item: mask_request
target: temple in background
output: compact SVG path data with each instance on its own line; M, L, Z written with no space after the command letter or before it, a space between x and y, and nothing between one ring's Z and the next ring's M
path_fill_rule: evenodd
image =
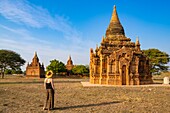
M143 53L140 48L140 43L138 38L137 37L136 42L131 42L131 39L125 36L125 34L124 29L119 20L118 15L116 10L116 6L114 6L114 7L110 23L106 31L106 34L102 39L101 43L99 47L97 46L95 50L93 51L92 47L90 50L90 83L94 84L98 84L119 85L136 85L147 84L152 83L152 78L149 68L150 70L149 63L149 59Z
M34 56L30 65L29 62L26 68L26 77L33 77L44 78L45 76L45 71L43 63L41 64L39 63L39 59L36 52L35 52Z
M72 68L74 67L73 62L71 58L71 56L69 56L66 66L67 72L68 77L71 73Z

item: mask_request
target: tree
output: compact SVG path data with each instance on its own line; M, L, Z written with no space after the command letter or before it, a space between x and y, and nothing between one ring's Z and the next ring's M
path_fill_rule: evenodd
M9 50L0 50L0 70L2 77L3 78L4 78L4 74L6 73L4 73L7 69L11 69L14 70L20 68L20 66L24 65L25 64L25 60L21 58L21 56L17 53L13 51Z
M4 73L4 74L8 75L6 74L12 74L12 70L10 69L6 69Z
M11 69L12 73L13 74L22 74L23 72L20 67L12 70Z
M4 73L7 74L22 74L23 72L20 67L19 68L13 69L6 69Z
M161 73L159 72L167 71L169 67L170 66L166 66L166 65L170 60L170 59L169 55L165 52L163 52L157 49L149 49L147 50L143 50L144 53L147 57L148 55L148 57L150 61L150 69L151 73L156 74Z
M62 72L66 72L66 68L64 63L55 59L50 61L50 65L47 66L47 71L50 70L52 70L54 74L56 74Z
M78 65L74 66L72 70L73 74L80 74L80 75L89 73L89 67L87 66L81 65Z

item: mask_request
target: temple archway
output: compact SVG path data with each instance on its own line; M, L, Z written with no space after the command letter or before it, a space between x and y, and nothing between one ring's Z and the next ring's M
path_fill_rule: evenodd
M123 65L122 68L122 85L126 85L126 65Z

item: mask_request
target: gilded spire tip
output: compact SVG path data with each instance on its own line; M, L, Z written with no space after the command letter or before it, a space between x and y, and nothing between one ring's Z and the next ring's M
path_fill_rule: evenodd
M38 56L37 55L37 52L35 50L34 57Z
M114 5L112 16L111 18L111 22L113 22L120 23L116 9L116 6Z
M140 45L139 41L139 37L137 35L136 40L136 45Z

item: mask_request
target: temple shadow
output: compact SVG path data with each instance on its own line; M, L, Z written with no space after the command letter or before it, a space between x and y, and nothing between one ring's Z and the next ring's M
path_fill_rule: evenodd
M63 110L77 108L90 107L101 106L113 104L120 103L123 101L114 101L112 102L104 102L96 104L92 104L82 105L71 106L65 107L57 107L52 110Z

